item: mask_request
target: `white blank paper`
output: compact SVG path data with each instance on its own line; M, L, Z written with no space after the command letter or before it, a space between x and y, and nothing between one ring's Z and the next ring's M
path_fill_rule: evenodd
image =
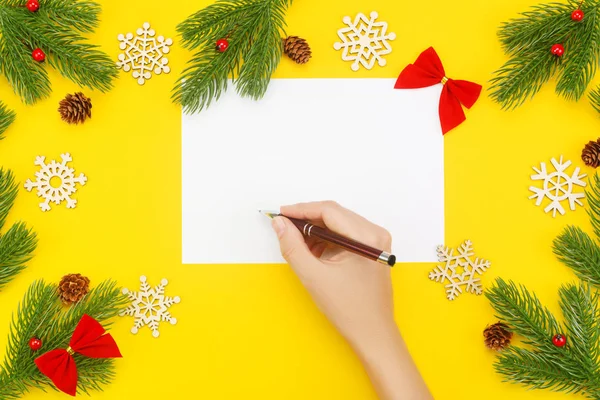
M258 209L279 209L279 205L320 200L334 200L389 230L393 237L393 252L401 262L436 262L436 246L444 243L444 186L443 141L438 114L441 85L420 90L396 90L393 79L274 79L265 97L259 101L240 98L232 88L209 108L197 114L182 116L182 172L183 264L240 263L284 263L269 219L258 213Z

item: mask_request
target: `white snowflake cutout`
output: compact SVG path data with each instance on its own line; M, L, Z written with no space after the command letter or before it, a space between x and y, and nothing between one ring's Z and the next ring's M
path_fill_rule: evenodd
M163 55L168 53L173 42L171 38L166 39L162 36L155 37L155 30L150 28L150 24L146 21L142 27L137 29L137 37L130 33L118 35L118 40L121 42L119 48L125 51L118 55L118 59L117 66L127 72L133 70L132 76L137 79L139 84L142 85L152 76L152 71L157 75L163 73L169 73L171 68L167 65L169 60Z
M78 183L84 186L88 178L82 173L76 178L74 174L75 170L66 165L73 159L69 153L61 154L62 163L59 163L53 160L48 164L45 163L45 156L40 156L36 157L34 165L40 166L40 170L34 174L37 179L33 183L29 178L25 183L25 187L27 191L31 192L33 188L36 188L38 197L43 197L46 201L38 204L43 212L51 210L50 201L58 205L63 201L67 201L67 208L75 208L78 201L69 197L78 190L74 184ZM50 182L54 178L58 178L60 182L59 186L55 186Z
M467 240L458 249L458 254L454 255L454 249L441 246L437 247L438 260L446 264L443 266L437 266L429 275L429 279L445 284L447 298L452 301L463 292L462 286L468 292L474 293L478 295L482 295L482 287L480 279L475 277L482 274L492 265L489 261L477 258L473 262L472 257L474 254L471 241Z
M172 305L180 302L180 296L170 297L164 295L165 287L168 283L167 279L162 279L160 284L153 288L148 284L146 276L140 276L140 292L133 292L125 288L121 291L126 294L132 302L130 306L120 312L120 316L134 316L134 325L131 330L132 334L137 334L140 328L146 325L152 330L152 334L155 338L159 337L160 333L158 329L160 321L165 321L169 322L173 325L177 323L177 319L171 316L168 310Z
M353 71L357 71L361 65L367 69L372 69L377 60L378 66L386 66L386 60L381 56L391 53L392 49L388 41L397 38L394 32L387 33L387 22L374 22L378 17L378 13L374 11L370 15L370 19L361 13L357 14L353 22L350 16L344 16L343 21L347 26L338 30L338 35L341 42L334 42L334 49L337 50L343 49L342 60L347 61L353 61L351 68Z
M531 175L531 180L543 180L543 188L532 186L529 190L535 193L528 198L536 200L536 206L540 206L546 196L552 201L544 210L546 213L553 212L555 218L557 210L561 215L565 215L565 210L561 202L567 199L571 210L575 210L576 204L583 205L579 199L586 197L583 192L574 193L575 186L585 187L587 183L582 180L587 174L579 174L580 168L576 167L571 176L565 173L566 169L571 165L571 161L563 162L562 154L559 161L552 157L551 162L555 169L554 172L549 173L544 162L540 163L540 169L533 167L536 174Z

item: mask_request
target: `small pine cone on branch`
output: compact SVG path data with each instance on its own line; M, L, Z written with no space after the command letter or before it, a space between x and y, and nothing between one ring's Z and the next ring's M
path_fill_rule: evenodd
M301 38L297 36L290 36L282 40L283 44L284 53L294 61L299 64L304 64L308 62L312 55L310 47L306 40Z
M597 168L600 164L600 138L595 141L591 141L586 144L582 152L582 159L585 164L590 167Z
M70 124L77 124L85 122L86 118L91 118L91 112L92 106L91 99L87 97L81 92L78 92L72 95L68 93L65 98L60 101L58 110L63 120Z
M500 351L504 349L509 346L512 338L513 334L512 332L508 330L508 325L501 322L486 327L483 333L484 338L486 346L491 349L496 351Z
M81 300L89 291L89 286L90 280L86 277L79 274L69 274L64 276L63 276L59 284L59 296L62 302L66 304L72 304Z

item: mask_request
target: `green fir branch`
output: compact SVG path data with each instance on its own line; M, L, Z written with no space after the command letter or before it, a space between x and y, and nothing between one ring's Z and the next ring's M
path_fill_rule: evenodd
M496 316L509 325L512 332L523 337L526 344L534 346L537 348L551 350L553 346L550 340L552 336L561 331L561 327L550 311L545 307L541 303L535 294L531 294L524 286L518 286L511 281L506 282L499 277L492 288L485 293L496 313Z
M589 92L589 99L592 106L596 111L600 113L600 85L593 90Z
M495 72L495 77L490 80L491 84L489 89L491 92L490 97L495 101L502 105L502 109L513 109L519 107L527 100L532 98L540 91L544 84L550 80L554 74L560 62L559 59L551 55L549 49L552 43L534 48L529 48L521 50L504 64L500 69Z
M228 86L228 80L232 79L239 95L257 100L264 96L273 73L280 62L282 51L281 36L285 27L284 14L292 0L217 0L217 2L195 13L180 24L177 29L182 38L183 47L196 51L181 75L181 80L173 90L173 102L182 105L185 112L190 113L200 111L219 99ZM215 50L215 42L225 37L229 42L229 48L222 53Z
M588 282L600 289L600 247L597 241L593 239L579 227L569 226L554 240L553 247L553 252L561 262L570 267L581 280ZM588 204L587 212L591 222L596 238L600 238L600 176L596 174L589 180L589 184L586 190L586 196Z
M512 331L521 336L525 345L530 345L531 349L511 346L499 355L494 368L509 381L522 384L532 388L584 394L590 398L600 398L600 380L598 360L598 354L600 322L598 308L598 295L587 286L568 285L560 288L560 305L565 317L566 332L561 327L551 312L541 304L538 298L524 287L498 278L493 286L486 294L499 319L510 326ZM554 345L551 338L558 333L567 333L568 345L561 348Z
M573 2L566 3L553 3L542 5L533 6L531 10L526 12L522 13L520 18L513 19L502 24L498 32L498 36L502 45L503 50L509 55L515 55L524 49L528 49L537 47L541 44L554 43L557 37L566 37L570 19L570 13L578 7L578 3Z
M588 204L587 212L589 217L595 234L597 238L600 238L600 175L595 174L590 181L588 186L586 190L586 197Z
M599 296L597 292L592 290L588 284L576 285L570 284L559 288L560 305L565 321L569 343L569 350L574 359L578 360L578 369L570 371L571 375L575 375L583 387L591 386L600 389L600 378L598 360L600 353L600 312L598 304Z
M578 227L569 226L554 240L553 247L553 251L559 260L573 270L580 279L600 287L600 248L597 243Z
M566 52L563 58L563 68L559 69L559 75L556 87L556 93L569 100L577 101L583 96L595 74L600 54L600 17L598 14L598 8L594 7L586 8L584 19L573 26L565 43Z
M556 391L564 391L568 393L580 392L583 388L566 377L559 359L554 359L547 357L542 353L527 349L512 346L500 352L494 365L495 370L505 377L505 382L511 382L521 384L529 387L533 389L548 389Z
M37 239L36 234L25 226L25 224L18 222L11 226L6 233L0 236L0 290L25 268L27 263L32 259L37 243ZM0 231L3 227L7 217L15 201L18 191L12 172L0 169Z
M51 91L50 81L42 63L35 62L31 55L32 50L39 47L46 55L47 63L56 69L65 77L82 86L107 92L112 86L112 81L117 75L117 68L110 57L99 50L98 46L88 43L82 34L92 33L99 23L100 4L91 1L65 0L42 0L38 11L33 13L24 8L21 1L7 0L0 0L0 71L7 79L15 91L25 103L31 104L49 95Z
M109 320L117 315L127 301L113 281L106 281L91 290L83 300L66 309L58 298L58 289L56 285L37 280L30 286L12 319L5 358L0 375L0 400L19 399L32 388L44 389L48 387L54 388L52 382L39 372L33 360L40 354L31 351L28 346L29 338L40 337L45 351L57 348L66 348L76 326L83 314L87 314L99 321L106 328L111 327ZM94 390L101 390L104 385L110 383L114 377L114 360L89 358L74 354L78 369L78 393L88 393Z
M600 5L598 0L586 0L579 2L571 0L567 3L552 3L539 5L524 13L518 18L503 24L500 28L498 34L504 50L510 59L495 72L491 82L490 97L501 105L503 109L514 109L530 99L558 72L556 92L568 100L578 100L583 96L595 74L600 57L600 17L598 9ZM561 58L550 53L553 44L564 44L565 53ZM583 20L578 22L571 19L571 13L581 5L585 15Z
M16 117L16 113L14 111L10 110L0 101L0 141L3 137L3 134L14 121Z

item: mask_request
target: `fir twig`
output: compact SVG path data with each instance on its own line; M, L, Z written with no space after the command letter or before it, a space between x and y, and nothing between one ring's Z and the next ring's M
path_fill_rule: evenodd
M16 94L20 96L25 103L30 104L49 95L51 91L48 75L42 64L33 60L31 56L32 50L39 47L46 53L48 63L64 76L81 86L106 91L112 87L112 81L117 75L116 66L109 56L99 50L98 46L88 43L82 34L93 32L99 21L100 5L92 1L66 0L46 0L42 2L39 10L33 13L24 8L21 1L11 0L0 0L0 70L6 77Z
M196 51L183 72L181 82L174 88L172 97L175 103L182 105L185 112L190 113L199 111L209 106L220 97L227 87L230 78L235 82L239 95L257 100L264 96L273 73L279 63L282 52L281 35L285 26L284 15L292 0L217 0L217 2L197 12L177 26L185 48ZM229 47L223 54L215 50L215 42L222 38L227 38L230 43Z
M16 117L15 111L10 110L0 101L0 140L3 139L3 134L14 121Z
M579 278L586 282L590 282L600 288L600 246L586 233L578 227L568 226L554 241L553 250L558 259L573 270L577 274ZM600 177L597 173L590 181L586 193L588 203L588 207L587 211L596 237L600 239Z
M567 3L552 3L536 6L530 11L524 13L518 18L505 23L500 27L498 35L505 51L510 58L494 75L491 81L490 96L505 109L516 108L532 97L558 72L557 93L569 100L578 100L582 97L595 74L600 57L600 17L598 9L600 5L598 0L571 1ZM565 53L561 58L550 53L553 44L564 44ZM581 21L573 21L570 14L580 6L586 17Z
M37 244L37 239L36 234L26 227L24 223L18 222L11 226L6 233L0 236L0 290L20 272L26 267L26 263L30 261ZM12 172L0 169L0 231L3 227L16 198L18 191Z
M552 344L550 341L553 335L561 331L560 325L549 310L543 306L537 297L529 292L524 286L518 286L512 282L506 282L498 277L493 288L485 293L496 313L496 316L506 323L514 333L523 337L525 343L540 349L551 349Z
M59 299L57 285L36 281L31 285L13 316L3 368L0 372L0 400L17 399L32 388L44 389L49 386L53 388L52 382L40 373L33 361L39 354L31 351L28 346L29 339L35 336L42 340L44 351L59 348L66 348L76 326L83 314L87 314L99 321L106 328L110 326L108 320L116 316L127 301L113 281L106 281L91 290L84 299L65 310ZM74 354L79 376L77 392L84 393L100 389L114 378L114 365L112 359L101 359L89 358Z
M499 355L495 367L507 380L535 388L584 394L591 398L598 398L600 394L600 379L598 362L599 330L598 295L587 286L568 285L560 289L560 303L565 319L566 334L569 339L567 347L560 348L553 345L552 338L556 333L565 333L551 312L541 304L538 298L524 287L498 278L493 286L486 294L499 319L510 326L513 331L523 337L523 343L533 348L527 349L511 346Z
M600 287L600 249L597 243L578 227L568 226L554 241L553 246L553 250L558 259L573 270L579 278L586 282L589 282Z
M598 112L600 113L600 86L598 86L593 90L591 91L589 95L589 99L591 103L593 108Z
M597 7L585 7L585 18L579 23L573 24L572 28L569 32L565 44L567 53L564 57L564 63L559 71L558 81L556 87L556 93L569 100L577 101L582 97L591 81L595 75L600 54L600 18Z

